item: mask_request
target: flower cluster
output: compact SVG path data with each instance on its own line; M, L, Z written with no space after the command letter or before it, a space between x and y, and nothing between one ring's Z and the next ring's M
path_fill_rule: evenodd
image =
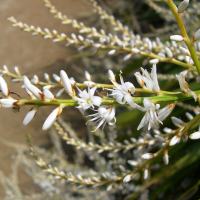
M85 72L86 81L81 85L86 87L87 87L88 91L86 89L82 90L78 87L80 85L75 80L69 79L65 71L61 70L60 72L60 76L54 75L55 80L56 80L62 85L65 90L78 106L76 106L83 116L86 110L90 109L98 113L90 115L87 117L92 117L94 118L88 121L94 121L97 126L96 130L102 126L102 130L104 129L106 122L110 125L114 125L116 121L115 114L115 105L102 105L102 97L104 96L99 93L100 96L95 96L95 92L99 84L92 82L90 74L87 72ZM145 112L145 114L141 122L138 127L138 130L148 124L148 130L150 130L152 126L158 125L160 123L173 111L174 106L167 106L160 110L160 104L155 104L147 98L143 99L144 108L138 104L134 102L134 97L131 95L135 95L136 89L132 83L128 82L124 82L123 78L120 73L120 78L121 84L117 83L114 73L109 69L108 74L112 85L107 85L113 89L105 88L103 89L112 92L107 96L112 96L115 101L120 105L127 105L135 109ZM35 75L31 81L25 76L23 76L24 87L27 93L31 98L33 100L37 100L41 101L45 103L57 102L57 100L54 96L50 91L52 87L51 83L43 87L43 92L32 84L40 84L39 79ZM142 68L143 76L138 72L134 73L138 82L142 87L144 91L151 92L151 90L154 94L158 94L160 90L158 83L156 71L156 66L154 63L151 73L151 78L147 71ZM6 83L2 76L0 76L0 85L2 92L6 98L0 100L2 107L17 109L21 105L23 105L23 101L14 99L10 96L10 92ZM45 130L49 129L54 122L61 113L63 109L67 105L58 102L59 106L53 110L44 123L42 129ZM23 122L25 126L33 119L37 112L39 105L35 104L33 108L27 113ZM49 76L45 73L44 77L49 81ZM77 88L79 97L76 96L75 88ZM144 82L146 85L145 87Z
M114 189L122 191L122 187L126 188L128 182L138 181L142 173L142 181L150 179L150 169L157 170L156 166L150 166L157 157L162 156L165 165L169 164L168 149L181 141L186 142L189 138L193 140L200 139L200 129L193 133L189 132L194 125L199 125L200 115L200 107L183 103L182 101L190 100L194 103L200 102L200 90L194 90L194 85L189 81L195 78L198 80L200 76L200 41L200 29L194 32L192 37L187 34L183 21L187 19L189 12L194 14L194 10L187 9L190 0L184 0L177 6L170 0L164 1L170 8L174 16L171 15L167 21L177 20L180 31L179 35L174 34L168 37L172 41L162 42L158 36L155 40L135 34L100 7L95 0L88 0L96 12L113 26L113 34L107 33L103 29L99 31L94 27L90 28L80 22L71 19L56 10L49 0L44 0L46 6L54 16L64 24L68 24L80 31L78 35L72 33L70 37L63 33L59 34L56 30L50 31L46 28L43 30L39 27L30 26L21 22L17 22L13 16L9 18L13 25L35 35L41 35L46 39L53 39L53 42L67 42L66 46L72 45L77 46L79 52L89 47L96 54L101 50L109 55L117 55L124 53L122 61L126 61L135 58L146 57L142 62L141 73L135 68L129 79L135 77L134 81L125 81L126 75L122 76L123 69L108 70L109 83L99 83L85 70L85 80L81 83L68 76L65 71L61 70L59 75L53 74L53 82L48 74L44 73L44 81L40 81L36 74L32 79L22 75L17 67L14 68L15 73L11 73L5 65L0 72L0 91L3 97L0 96L0 108L11 108L14 112L18 112L21 106L33 105L24 118L23 125L27 126L37 114L41 106L56 106L43 123L42 130L47 130L54 124L55 128L66 143L75 147L78 159L84 154L94 161L95 168L100 170L95 175L83 169L73 175L64 169L60 171L43 161L35 152L31 144L29 144L30 150L38 166L57 179L62 179L68 182L78 184L78 189L84 186L96 188L107 184L107 191ZM78 137L68 123L64 123L59 117L66 107L76 107L84 118L89 118L86 122L88 132L89 143ZM119 133L117 112L122 111L120 107L124 107L125 114L130 114L130 120L138 131L137 136L131 129L123 130L123 134ZM23 86L30 99L13 98L12 94L18 95L10 90L4 78L6 76L12 77L12 82L23 82ZM172 113L176 105L195 112L195 118L188 111L185 116L189 119L188 123L175 116L168 120L177 128L165 127L166 118ZM176 70L174 74L158 74L161 62L183 67L188 70ZM167 14L171 11L157 6L150 0L145 0L150 7L155 7L156 11ZM144 187L132 185L132 190L136 195L153 183L149 182ZM173 80L172 84L166 84L165 88L159 79L167 82ZM148 63L152 66L151 72L144 68ZM59 98L63 93L67 93L68 97L63 99ZM55 96L51 89L60 88ZM195 2L196 8L200 8L200 3ZM92 132L97 132L101 129L99 136ZM172 87L173 84L178 86L178 90ZM119 75L115 75L114 71L120 71ZM160 176L157 180L161 180L164 176ZM121 119L122 127L125 123ZM83 152L77 153L80 148ZM101 156L104 151L106 156ZM63 130L62 126L67 130ZM117 183L119 187L116 189Z

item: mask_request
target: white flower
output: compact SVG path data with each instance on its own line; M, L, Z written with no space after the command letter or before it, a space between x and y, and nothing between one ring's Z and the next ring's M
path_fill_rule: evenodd
M95 106L100 106L102 100L101 97L97 96L94 96L95 90L96 92L97 87L93 87L93 88L88 87L88 92L85 90L81 91L77 86L78 91L79 89L79 94L80 98L76 97L76 96L72 98L78 101L79 105L79 106L75 108L78 108L81 113L84 114L84 111L92 107L93 109L95 104Z
M152 124L156 124L161 123L162 125L162 123L158 117L156 110L159 109L160 105L158 104L156 104L156 107L148 98L144 98L143 105L144 103L144 108L140 110L145 111L146 111L146 112L139 125L137 129L138 130L145 126L147 123L148 125L148 130L150 130L152 125Z
M102 127L102 132L106 124L106 122L110 125L114 125L116 123L115 112L115 107L109 106L100 106L97 111L98 111L97 113L90 115L87 117L91 116L89 117L94 117L93 119L89 120L88 119L88 123L90 121L95 121L94 124L98 124L98 125L94 131L95 132L101 125Z
M119 85L111 79L110 79L112 83L117 87L112 89L106 89L112 91L112 94L111 94L116 100L119 104L125 104L126 102L132 107L136 108L137 106L136 102L135 104L131 96L131 94L134 94L135 90L135 88L133 84L129 82L125 82L124 84L123 78L120 76L121 85Z
M150 91L154 91L154 92L158 93L160 92L160 88L158 84L158 82L156 70L156 64L154 64L151 72L151 77L146 69L145 71L141 66L141 70L143 73L143 75L142 75L138 72L135 73L135 75L137 79L139 84L143 81L146 85L146 86Z
M178 75L176 75L177 78L181 89L183 93L192 95L195 100L196 102L197 100L197 96L194 92L189 89L189 85L188 84L185 80L185 77L188 72L189 71L184 71L182 72Z

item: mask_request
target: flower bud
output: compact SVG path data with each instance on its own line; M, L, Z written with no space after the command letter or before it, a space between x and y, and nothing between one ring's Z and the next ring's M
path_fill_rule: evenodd
M48 82L50 82L50 78L48 74L46 73L44 73L44 79Z
M112 70L108 70L108 74L110 79L114 82L116 82L116 79L114 74Z
M60 77L56 74L53 74L53 78L58 82L60 83L61 81Z
M163 158L163 162L164 160L165 165L168 165L169 161L168 151L166 149L164 152Z
M30 110L26 115L23 121L23 124L24 126L28 125L35 116L37 112L37 108L39 107L36 106Z
M43 91L44 95L47 99L51 99L55 97L54 96L48 89L44 89Z
M195 41L199 39L200 37L200 29L194 34L193 39L193 41Z
M44 96L44 94L35 86L30 83L26 85L27 89L39 100L43 100Z
M180 13L184 11L187 7L189 3L189 0L185 0L181 2L178 7L178 12Z
M11 95L10 94L7 84L2 76L0 76L0 88L2 92L4 95L5 96L7 97Z
M200 139L200 132L195 132L188 137L193 140Z
M72 96L75 96L75 91L72 86L68 77L65 71L61 70L60 73L60 77L63 85L67 93Z
M167 47L166 46L165 50L168 58L173 58L173 54L171 50Z
M177 135L172 138L169 144L169 146L174 146L175 144L180 142L180 137L178 133Z
M0 103L2 107L7 108L11 108L14 106L14 102L15 103L19 100L11 99L0 99Z
M127 183L131 180L132 176L130 173L129 175L125 176L123 180L124 183Z
M46 130L50 128L57 118L61 113L62 112L62 108L60 106L58 107L52 111L52 113L48 116L43 125L42 130Z
M145 153L147 154L143 154L141 157L144 159L148 160L154 158L154 154L150 153Z
M180 35L173 35L169 37L171 38L170 39L177 42L183 41L185 39Z
M91 81L91 79L92 81L91 76L88 71L85 71L85 77L87 81Z

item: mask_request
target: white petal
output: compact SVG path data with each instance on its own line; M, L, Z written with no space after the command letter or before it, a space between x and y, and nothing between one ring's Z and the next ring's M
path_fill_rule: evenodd
M126 102L126 100L125 100L123 95L116 95L116 101L120 104L125 104Z
M101 107L98 108L98 112L101 118L103 118L108 112L106 108L101 106Z
M138 130L145 126L148 122L147 115L148 114L145 114L140 123L137 129Z
M124 98L126 101L127 103L128 101L128 103L131 107L136 108L136 102L135 104L130 94L129 93L125 95Z
M92 101L95 106L100 106L101 104L102 98L97 96L93 96Z
M151 72L151 77L153 81L154 85L153 83L153 88L152 89L153 91L158 93L159 91L160 93L160 90L157 77L156 64L154 64Z
M109 108L109 110L110 112L108 116L106 116L106 120L109 122L113 120L115 116L115 107L113 107Z
M175 106L175 104L173 103L171 104L170 104L161 109L157 111L158 117L158 118L160 121L164 121L166 118L167 117L170 115L173 110Z
M97 88L96 86L90 89L90 87L88 87L88 92L90 96L91 99L93 97L95 92Z
M143 102L144 106L146 109L147 110L148 110L154 107L154 105L148 98L144 98Z
M129 82L125 82L125 85L124 83L127 93L131 88L131 94L134 94L135 92L135 88L133 84Z

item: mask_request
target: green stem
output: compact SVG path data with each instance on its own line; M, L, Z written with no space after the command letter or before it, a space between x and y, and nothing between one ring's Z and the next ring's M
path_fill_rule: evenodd
M193 42L191 42L188 36L186 31L182 20L181 13L179 13L173 1L174 0L170 0L166 1L166 2L172 11L175 17L181 32L182 36L184 37L184 41L187 46L195 65L197 70L200 76L200 64L194 47Z
M78 106L78 104L77 100L69 99L53 99L44 101L38 100L33 100L21 99L14 105L20 105L18 106L27 105L36 105L41 106L54 105L58 105L62 104L64 107L77 106ZM151 102L157 104L155 103L167 102L167 103L184 101L186 100L193 99L193 97L192 96L188 94L178 93L172 93L174 94L170 94L150 97L146 97L147 98L151 100ZM128 106L128 104L119 104L115 99L111 98L102 98L102 102L101 105L113 105L117 107L120 106ZM132 97L135 103L142 105L143 105L143 101L145 97L137 97ZM195 91L195 94L199 95L200 93L200 89L199 91Z

